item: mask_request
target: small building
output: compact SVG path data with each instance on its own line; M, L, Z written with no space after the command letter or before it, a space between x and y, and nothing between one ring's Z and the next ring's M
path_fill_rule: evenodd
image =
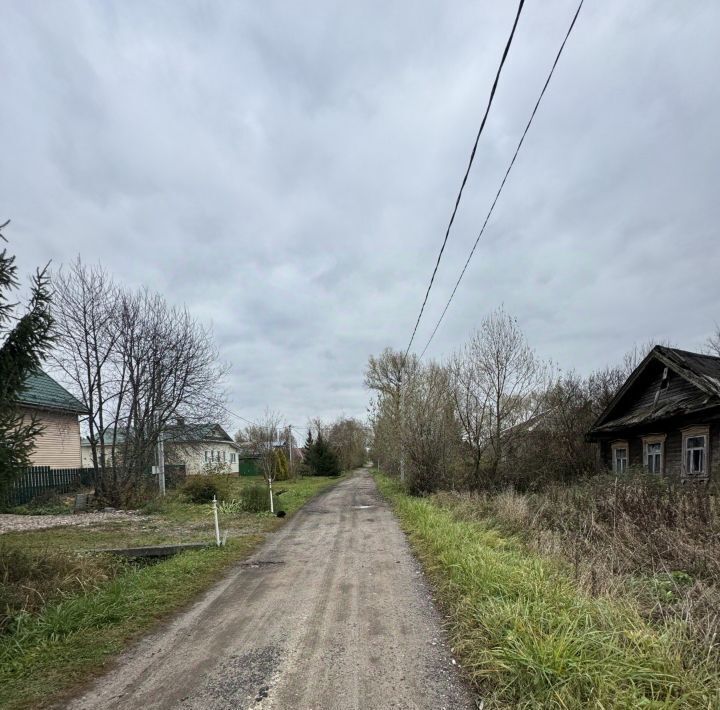
M54 469L72 469L81 467L81 453L79 416L88 414L87 407L52 378L40 369L26 378L24 389L18 400L18 408L26 419L35 416L42 428L41 432L35 439L35 446L31 455L31 465L36 466L48 466Z
M720 470L720 357L660 346L656 346L636 368L588 432L587 439L599 443L601 460L608 469L620 474L633 467L655 474L676 475L685 480L706 480Z

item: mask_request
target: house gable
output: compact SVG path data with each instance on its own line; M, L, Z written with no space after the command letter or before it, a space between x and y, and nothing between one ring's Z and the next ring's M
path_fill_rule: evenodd
M618 393L590 430L589 438L599 438L610 433L680 416L703 412L710 408L720 407L720 358L656 346L630 376Z

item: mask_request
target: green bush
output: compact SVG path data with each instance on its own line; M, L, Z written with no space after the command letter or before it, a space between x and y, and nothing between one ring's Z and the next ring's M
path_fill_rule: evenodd
M267 486L260 484L256 484L242 488L240 504L244 511L256 513L270 511L269 500L269 495ZM277 497L274 494L273 499L275 511L279 510Z
M230 482L228 476L216 475L196 475L188 477L181 490L184 497L191 502L196 503L210 503L215 496L219 502L228 498L230 494Z
M276 480L281 481L286 481L291 478L291 474L288 461L284 451L280 449L274 450L275 464Z

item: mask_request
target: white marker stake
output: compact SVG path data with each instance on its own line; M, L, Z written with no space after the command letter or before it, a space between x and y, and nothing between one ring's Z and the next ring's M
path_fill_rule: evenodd
M216 496L213 496L212 506L214 517L216 543L218 547L221 545L219 525L218 514L218 510Z
M274 514L274 508L272 490L272 481L270 481L269 484L270 507L270 512Z

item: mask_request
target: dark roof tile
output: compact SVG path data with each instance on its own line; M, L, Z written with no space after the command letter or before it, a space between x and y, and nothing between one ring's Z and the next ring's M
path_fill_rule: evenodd
M87 414L87 408L68 391L42 370L38 370L27 377L23 390L18 399L19 404L37 408L56 410L82 414Z

